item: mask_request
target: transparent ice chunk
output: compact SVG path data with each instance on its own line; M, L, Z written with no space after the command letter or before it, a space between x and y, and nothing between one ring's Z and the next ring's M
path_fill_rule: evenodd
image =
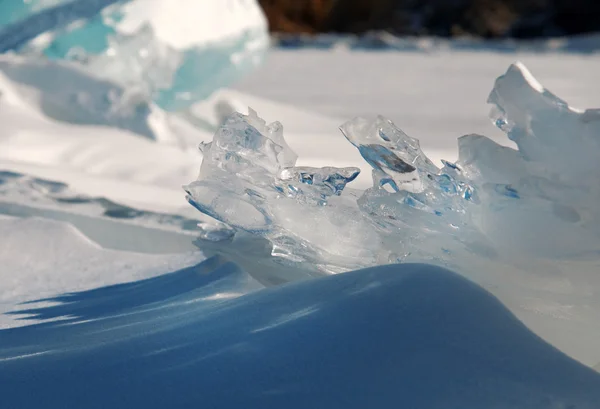
M343 256L354 259L360 254L370 260L373 245L354 246L352 238L356 233L366 237L372 235L354 200L343 195L345 186L357 177L360 172L358 168L331 168L294 167L297 156L289 147L283 137L283 129L280 123L268 124L249 108L249 115L232 114L216 133L212 142L200 146L204 156L198 180L185 187L190 203L202 212L236 229L260 235L271 241L274 253L285 259L297 261L307 259L317 262L323 258ZM332 240L331 233L335 234L337 240ZM311 214L307 219L303 214Z
M520 154L526 161L536 163L544 167L544 171L560 179L575 182L591 172L598 173L600 169L600 163L595 159L600 148L600 112L597 108L584 111L572 107L539 84L523 64L518 63L511 66L505 74L497 79L495 86L489 97L488 102L495 105L491 117L497 125L507 133L508 137L516 143ZM567 160L576 156L577 160Z
M362 156L373 168L374 183L393 191L407 190L415 192L422 191L423 187L422 172L437 172L437 168L421 151L418 140L410 137L388 120L380 116L374 121L369 121L363 118L357 118L342 125L340 129L348 141L357 147Z
M298 197L313 201L322 205L326 205L328 196L336 195L339 196L347 184L355 179L360 174L360 169L356 168L341 168L343 169L328 167L321 168L303 167L294 167L292 168L286 168L280 171L278 176L281 192L291 197Z

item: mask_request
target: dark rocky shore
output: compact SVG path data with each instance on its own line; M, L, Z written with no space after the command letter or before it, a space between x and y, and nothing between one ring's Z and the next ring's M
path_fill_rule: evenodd
M273 32L300 34L337 33L348 33L359 34L376 30L384 30L396 35L453 37L466 35L487 38L531 38L573 35L600 31L600 1L596 0L260 0Z

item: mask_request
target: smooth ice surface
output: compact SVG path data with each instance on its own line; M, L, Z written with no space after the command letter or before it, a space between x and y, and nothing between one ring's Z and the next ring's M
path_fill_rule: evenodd
M283 171L281 156L290 156L278 133L273 138L272 129L280 130L279 124L257 126L257 115L244 116L236 114L218 131L211 145L207 145L199 179L186 187L190 202L202 212L235 228L259 235L271 241L274 255L289 263L316 265L325 272L338 272L377 264L424 260L453 268L485 285L495 287L495 292L527 322L562 345L570 344L584 332L588 341L577 341L581 356L598 358L599 351L590 342L600 339L598 294L600 283L598 273L600 242L596 207L598 190L593 182L599 153L600 117L597 110L580 111L571 107L542 87L522 64L516 63L497 80L488 102L493 105L492 120L518 146L517 150L499 145L484 136L468 135L459 139L459 160L455 163L445 162L440 169L425 156L418 143L382 116L372 120L358 118L343 125L341 131L372 167L373 187L363 192L341 190L357 176L348 170L323 169L327 177L344 182L329 195L323 193L324 177L315 179L318 170L303 173L293 168ZM576 318L560 323L565 313ZM542 273L552 265L553 275Z
M56 409L84 404L86 408L188 408L200 404L207 407L288 408L383 408L407 405L413 408L508 409L595 408L600 398L600 374L573 361L532 334L490 294L461 277L442 268L418 264L379 267L266 289L236 266L214 258L197 265L154 278L48 299L60 304L44 307L22 305L22 311L37 319L62 320L3 331L0 340L0 380L3 402L11 407Z
M255 0L209 1L179 0L176 8L170 2L162 0L114 0L34 1L10 0L0 3L0 51L17 50L22 53L45 56L52 59L64 59L76 62L98 75L119 83L138 99L151 100L166 110L179 110L207 97L215 90L228 84L260 63L269 43L266 20Z

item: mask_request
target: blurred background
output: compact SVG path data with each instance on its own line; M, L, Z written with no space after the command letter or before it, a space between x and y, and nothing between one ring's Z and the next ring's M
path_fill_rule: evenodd
M518 38L529 38L581 34L600 30L600 1L594 0L260 0L260 4L268 19L271 30L278 33L304 33L311 34L328 32L357 34L375 30L384 30L393 34L416 36L424 35L449 37L469 35L491 38L513 37Z

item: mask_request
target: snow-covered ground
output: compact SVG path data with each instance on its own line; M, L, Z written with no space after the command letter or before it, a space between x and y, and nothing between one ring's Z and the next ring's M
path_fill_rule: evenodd
M543 85L575 107L590 108L600 106L600 83L597 79L600 71L600 56L563 53L501 53L489 51L483 47L478 51L400 52L287 50L270 52L267 63L234 85L235 90L271 100L290 104L344 121L356 116L371 116L382 115L392 120L411 136L419 139L424 150L433 157L453 156L446 159L455 160L458 137L472 133L478 133L491 137L500 144L511 142L488 120L489 106L485 103L493 82L514 61L522 61ZM279 120L267 108L263 109L257 104L254 108L268 120ZM337 130L317 129L311 131L340 139ZM293 134L295 125L282 121Z
M444 49L432 51L271 50L264 65L228 88L218 90L207 99L172 113L130 91L129 85L80 65L7 53L0 56L0 408L120 408L259 407L467 409L598 409L600 376L590 368L600 363L599 282L595 257L573 258L569 247L552 258L543 252L561 241L546 237L535 247L535 233L503 245L528 249L509 261L476 262L468 269L453 272L421 264L386 266L325 277L324 268L306 263L281 264L264 238L220 228L187 203L183 186L197 179L202 158L197 144L211 141L216 130L231 113L251 108L268 121L281 121L287 143L298 155L298 166L360 167L363 171L349 186L361 190L373 184L368 164L337 128L354 116L384 115L421 142L424 153L435 162L458 159L457 136L479 132L502 145L516 146L489 121L486 100L496 78L514 61L521 60L548 89L578 108L600 107L600 55L556 52L498 52L484 47L467 51ZM362 241L339 235L353 228L331 232L301 212L286 215L287 221L355 257L380 243L367 243L363 249L341 249ZM165 32L170 15L132 13L140 2L124 3L132 15L153 23L161 40L180 39L188 26ZM237 6L254 3L237 0L223 13L233 19L221 38L264 24L260 15L252 22L235 23ZM553 213L582 227L576 216L595 223L593 207L581 206L580 214L562 202ZM231 218L242 220L253 215L229 210ZM586 166L574 163L572 174ZM507 232L497 223L500 239Z
M415 408L498 408L515 409L580 408L593 409L600 398L600 377L590 369L577 364L530 333L499 302L473 284L446 270L422 265L379 267L267 289L233 264L213 259L196 266L147 280L84 292L51 299L62 304L43 308L34 306L26 311L42 319L64 319L36 327L25 327L3 332L0 341L0 382L7 407L54 409L68 407L105 408L188 408L198 405L220 408L242 407L257 408L390 408L404 405Z

